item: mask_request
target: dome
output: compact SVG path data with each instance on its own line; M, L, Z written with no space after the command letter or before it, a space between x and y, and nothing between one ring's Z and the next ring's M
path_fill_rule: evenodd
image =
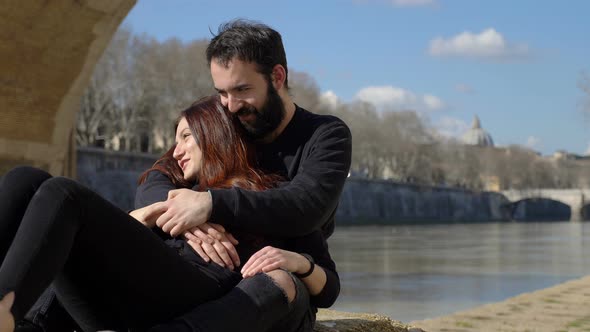
M476 115L473 121L472 128L463 135L462 140L464 144L469 145L485 147L493 147L494 145L493 140L490 134L481 128L480 120Z

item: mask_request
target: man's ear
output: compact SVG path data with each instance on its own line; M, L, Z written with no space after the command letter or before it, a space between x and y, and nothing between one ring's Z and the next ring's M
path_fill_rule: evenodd
M281 90L285 83L287 72L286 74L286 69L281 65L280 64L276 64L273 68L271 75L272 84L277 91Z

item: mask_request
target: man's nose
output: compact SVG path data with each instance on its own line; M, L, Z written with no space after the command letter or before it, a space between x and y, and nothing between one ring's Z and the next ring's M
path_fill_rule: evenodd
M227 104L226 106L231 113L234 113L238 111L242 108L242 103L241 99L234 97L230 95L227 99Z

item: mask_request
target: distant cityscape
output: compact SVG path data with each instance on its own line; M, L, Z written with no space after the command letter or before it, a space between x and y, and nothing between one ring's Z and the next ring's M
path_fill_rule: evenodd
M304 72L289 71L290 92L298 105L313 112L338 116L348 124L353 136L352 177L434 186L454 187L480 191L498 191L512 189L547 188L590 188L590 157L573 154L566 151L556 151L552 156L545 156L522 145L495 146L492 135L486 131L476 115L471 128L460 139L444 137L433 128L413 109L376 109L373 104L360 101L345 103L326 99L312 76ZM146 35L137 35L123 26L115 35L96 68L82 99L76 127L76 144L82 147L100 147L110 150L128 152L143 152L158 155L174 144L173 124L181 109L189 105L195 97L214 93L208 67L203 55L208 40L198 40L188 43L172 40L159 42Z

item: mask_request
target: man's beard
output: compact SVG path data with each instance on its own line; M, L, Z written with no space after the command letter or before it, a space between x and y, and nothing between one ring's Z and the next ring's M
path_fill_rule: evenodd
M268 82L267 97L265 103L259 110L252 106L246 106L235 113L236 116L245 115L254 114L256 120L248 122L240 120L240 122L250 137L255 140L262 139L279 127L285 115L285 108L282 100L278 93L272 84Z

